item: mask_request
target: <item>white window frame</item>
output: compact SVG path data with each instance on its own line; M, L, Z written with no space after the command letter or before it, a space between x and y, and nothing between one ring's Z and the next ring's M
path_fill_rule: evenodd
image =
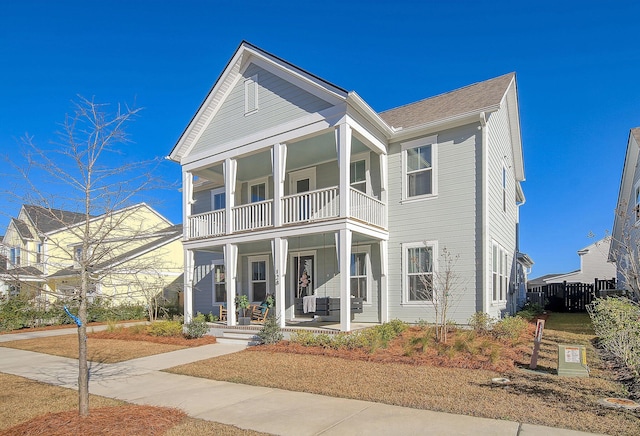
M219 210L223 210L226 208L215 209L215 198L216 196L221 194L225 194L225 207L228 200L226 198L226 191L224 187L220 187L222 188L216 188L211 190L211 211Z
M438 259L439 253L437 241L422 241L418 242L401 243L402 255L402 305L433 305L433 300L436 296L435 283L438 280L434 280L434 288L432 298L431 300L410 300L409 285L409 280L410 276L409 271L409 249L430 247L432 249L433 257L433 269L432 274L435 278L438 273Z
M491 299L494 304L507 302L509 279L508 251L497 242L493 241L492 243L491 264Z
M350 186L358 185L364 182L365 186L364 194L369 195L371 190L370 188L371 184L370 179L370 153L361 153L351 157L350 165L360 161L364 161L365 165L365 179L362 181L350 182Z
M22 262L21 255L21 247L17 246L15 246L10 248L10 263L14 266L20 266Z
M36 243L36 255L35 262L36 264L40 264L44 263L44 244L42 243Z
M351 275L351 264L350 267L350 279L354 278L358 278L365 277L365 285L364 304L371 304L371 298L370 300L371 290L371 267L370 254L371 250L370 246L359 246L357 247L352 247L351 254L365 254L365 276L357 275L355 276ZM353 292L353 290L350 291Z
M437 197L438 191L438 158L437 135L432 135L432 136L421 138L403 143L401 144L402 182L402 201L406 202ZM431 147L431 161L432 193L413 196L408 196L408 185L407 158L408 150L427 146Z
M245 116L252 114L258 111L259 107L258 90L258 74L253 75L244 80L244 112Z
M222 301L218 301L216 298L216 284L221 284L222 282L225 286L225 289L228 293L228 289L226 289L226 271L223 272L224 276L224 280L217 280L216 273L216 267L222 266L223 271L225 267L224 260L220 259L221 260L216 260L212 262L212 268L211 272L212 276L212 301L213 305L218 305L221 303L226 303L226 298Z
M255 303L254 296L254 281L252 275L253 272L252 265L255 262L265 262L265 297L271 293L270 290L269 259L269 255L260 255L256 256L248 256L248 276L249 298L250 302Z
M252 187L261 185L265 185L265 198L255 202L264 201L270 199L269 186L268 182L268 178L260 178L247 182L248 187L247 188L247 197L248 203L253 203L252 196Z

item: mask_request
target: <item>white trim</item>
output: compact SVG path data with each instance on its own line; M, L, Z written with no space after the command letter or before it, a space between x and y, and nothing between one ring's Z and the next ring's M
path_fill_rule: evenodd
M224 271L224 259L214 259L211 264L212 268L211 272L212 276L212 305L216 306L222 303L226 304L226 299L222 301L216 301L216 289L215 287L217 282L216 279L216 266L222 266ZM225 275L225 280L219 283L224 283L226 289L226 269L224 273ZM224 290L228 291L227 289Z
M358 154L352 155L350 161L350 165L357 162L361 161L365 161L365 181L364 179L365 187L365 194L370 195L372 190L371 186L370 163L370 152L364 152ZM350 186L353 187L353 183L350 182ZM361 181L356 183L362 183Z
M257 200L260 201L267 200L271 199L269 191L268 175L267 177L265 177L254 179L246 182L247 184L247 202L252 204L252 200L251 187L260 185L264 183L265 189L265 198L262 200Z
M506 304L509 293L510 280L509 253L503 246L494 240L492 240L491 251L491 275L490 300L492 305ZM495 285L494 274L497 274L501 286L496 292ZM497 262L494 258L494 249L496 250L496 255L500 257ZM497 299L494 297L494 293L498 292ZM498 267L502 265L502 270Z
M409 242L401 244L402 274L402 305L411 306L416 306L433 305L433 300L414 301L409 299L408 274L408 250L414 248L431 247L433 255L433 272L434 278L438 273L438 258L439 254L438 245L438 241L432 241Z
M401 202L438 197L438 152L437 135L433 135L427 137L421 138L406 142L401 143L401 151L402 193ZM407 175L407 150L427 146L431 146L431 172L432 192L428 194L412 196L408 196Z
M211 211L218 210L224 210L226 206L227 200L226 195L226 191L225 187L219 187L221 188L217 188L211 189L211 205L210 209ZM225 194L225 200L224 198L225 203L225 207L219 209L215 209L215 195Z
M297 181L309 178L309 191L313 191L316 190L316 167L311 167L301 170L289 172L289 195L292 195L298 193L296 183Z
M371 285L372 281L371 260L371 245L355 246L355 248L352 244L351 251L351 255L365 253L365 283L366 287L365 292L364 304L368 305L372 305L371 298ZM349 276L351 280L354 276L351 275L351 270ZM350 290L353 292L353 289ZM355 276L360 277L362 276Z

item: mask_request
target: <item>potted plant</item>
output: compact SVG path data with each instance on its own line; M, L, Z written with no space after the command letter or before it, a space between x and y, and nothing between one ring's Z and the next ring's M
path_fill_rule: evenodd
M250 307L249 301L247 295L236 295L236 306L241 310L242 316L238 320L239 325L250 325L251 316L247 317L246 310Z

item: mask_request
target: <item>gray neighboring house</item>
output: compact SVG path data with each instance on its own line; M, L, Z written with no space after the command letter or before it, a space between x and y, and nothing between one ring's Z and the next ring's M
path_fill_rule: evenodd
M300 299L330 297L336 308L327 319L336 319L342 331L350 331L352 322L370 322L434 320L435 308L428 281L444 272L443 249L459 257L454 269L460 278L450 315L453 321L465 324L476 310L498 317L515 310L522 287L517 276L519 207L524 203L524 171L516 79L514 72L383 112L375 112L357 93L345 90L247 42L242 42L168 156L182 166L185 267L185 316L187 320L197 312L216 314L219 305L235 308L235 294L246 294L253 303L274 294L280 325L307 319L314 313L301 311ZM228 325L236 325L235 310L229 310Z
M640 293L640 289L636 289L640 280L636 279L634 284L627 283L627 278L634 275L638 277L640 275L638 257L638 246L640 242L640 133L640 127L630 129L617 203L617 209L614 220L611 245L609 253L609 260L615 263L617 270L618 289L633 290ZM628 274L623 274L624 270Z

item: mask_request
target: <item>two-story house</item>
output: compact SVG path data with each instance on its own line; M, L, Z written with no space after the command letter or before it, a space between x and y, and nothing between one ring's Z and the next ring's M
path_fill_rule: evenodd
M609 260L616 265L618 288L630 291L636 298L640 298L640 259L638 249L640 244L640 126L630 130L622 173L609 253Z
M274 294L280 325L312 315L339 319L341 331L350 331L352 322L382 322L397 318L410 322L434 319L434 289L443 273L442 253L444 249L457 258L454 267L458 279L449 315L452 320L463 324L478 310L499 317L514 305L518 211L525 198L521 186L524 176L516 80L512 73L380 113L373 110L358 94L345 90L247 42L242 42L168 156L182 166L185 267L185 316L188 321L195 311L208 312L221 303L231 309L226 323L235 325L235 294L246 294L254 303Z
M17 217L11 220L2 242L8 253L7 266L0 278L9 286L9 294L23 293L47 301L61 297L72 296L79 287L79 259L81 259L85 235L89 235L90 263L92 284L90 294L109 298L116 304L127 302L145 302L151 294L162 292L182 275L183 259L181 239L183 227L174 225L146 204L142 203L104 215L91 216L88 222L84 214L32 205L23 205Z

